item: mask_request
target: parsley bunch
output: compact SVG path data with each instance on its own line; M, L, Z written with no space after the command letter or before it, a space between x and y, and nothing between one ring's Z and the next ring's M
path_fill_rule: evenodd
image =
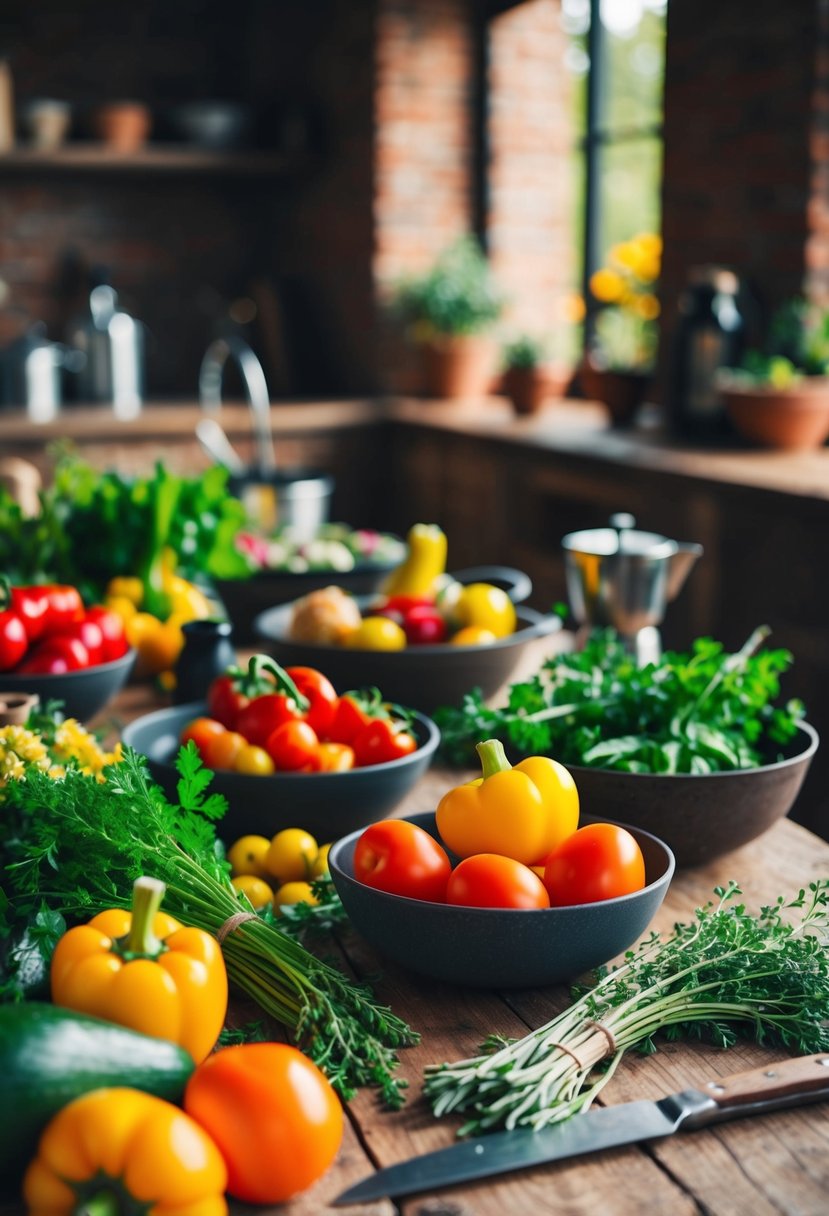
M720 901L697 910L694 921L678 924L666 939L652 933L613 970L600 969L595 985L582 991L575 1003L551 1021L518 1041L490 1040L477 1058L427 1067L424 1090L437 1116L456 1111L468 1115L460 1134L523 1126L539 1129L587 1109L613 1073L628 1048L654 1052L653 1036L660 1031L667 1039L704 1038L724 1048L735 1042L738 1034L791 1049L793 1053L815 1053L829 1049L829 879L823 879L786 904L782 898L755 916L733 900L741 892L735 884L715 889ZM799 913L793 924L783 913Z
M642 773L701 773L754 767L775 758L774 750L794 737L804 707L795 699L780 707L774 704L780 693L780 677L789 667L793 658L787 650L758 649L770 631L760 626L740 650L730 655L719 642L704 637L694 642L690 653L666 652L658 662L640 667L612 629L595 633L582 650L548 660L532 679L510 685L505 706L489 707L477 689L465 697L461 707L442 707L433 714L442 734L441 751L445 759L460 765L475 761L474 745L484 738L497 738L520 754L551 754L562 763Z
M91 915L107 906L129 906L133 879L146 872L166 883L165 911L183 922L215 934L234 913L253 910L235 892L214 826L227 807L223 796L205 793L213 774L202 767L195 745L189 744L179 752L178 804L168 802L162 790L150 781L141 756L127 748L121 762L105 769L103 783L70 768L59 782L31 766L23 779L8 784L0 824L0 854L4 863L4 891L0 892L0 931L7 935L15 924L35 924L44 907L68 919ZM402 1081L394 1077L397 1048L416 1042L416 1034L370 994L260 917L252 916L224 938L222 948L230 981L293 1033L294 1040L323 1070L342 1096L349 1097L359 1085L376 1084L389 1105L400 1106Z

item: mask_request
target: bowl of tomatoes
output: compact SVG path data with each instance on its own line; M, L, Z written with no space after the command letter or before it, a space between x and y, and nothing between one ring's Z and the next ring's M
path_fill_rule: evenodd
M552 907L543 895L544 881L534 870L497 854L460 859L443 846L433 812L423 812L354 831L333 843L327 858L332 879L355 930L386 960L436 981L478 988L542 986L571 980L618 956L640 938L658 912L676 868L672 852L660 839L638 828L582 816L583 843L573 837L557 863L557 874L567 874L567 903ZM637 889L609 898L596 898L595 879L579 878L578 849L582 848L593 866L597 848L600 854L605 889L625 889L630 857L616 845L616 840L635 841L644 871ZM380 865L386 890L371 875ZM446 902L454 883L456 902ZM583 903L577 882L584 882Z
M85 723L104 707L126 682L135 661L135 650L128 645L120 618L102 605L85 606L78 590L70 585L45 584L29 586L12 586L0 615L0 689L3 693L36 695L42 704L59 701L66 716Z
M122 742L145 756L152 776L174 799L178 777L175 761L179 748L191 742L214 775L210 788L227 798L228 807L221 831L229 837L251 834L269 837L301 820L306 830L328 841L393 811L428 767L439 743L439 731L428 716L381 702L378 694L337 694L326 676L311 668L290 668L282 672L292 683L274 683L268 691L250 697L240 688L244 682L226 674L211 682L207 701L191 702L150 713L127 725Z
M532 591L531 579L521 571L498 566L473 568L445 576L447 590L478 595L480 614L473 625L452 631L452 606L448 597L432 602L427 598L404 603L407 597L333 595L341 590L335 586L317 594L329 594L330 604L319 602L322 631L317 641L312 633L297 630L298 614L306 607L301 599L269 609L255 617L254 628L258 639L274 658L284 664L307 662L323 668L339 687L348 688L377 684L389 699L430 714L439 705L459 703L464 694L477 686L485 698L497 692L510 677L529 643L560 631L562 622L557 613L540 613L523 602ZM355 628L338 640L324 633L331 610L351 612ZM486 627L506 611L509 615L509 626Z

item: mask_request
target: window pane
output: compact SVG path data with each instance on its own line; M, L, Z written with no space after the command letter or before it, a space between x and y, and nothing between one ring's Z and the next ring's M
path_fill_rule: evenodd
M599 177L601 228L599 247L605 254L614 244L625 241L642 232L660 233L661 229L660 194L662 151L661 139L653 137L629 140L601 148L601 169Z
M639 128L653 128L662 122L666 0L601 0L600 10L605 36L605 52L602 85L602 111L600 126L603 131L610 133Z

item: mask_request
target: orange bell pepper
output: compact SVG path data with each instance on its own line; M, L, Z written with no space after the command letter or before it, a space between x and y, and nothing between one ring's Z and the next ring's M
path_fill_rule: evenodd
M476 749L482 761L483 776L447 792L439 802L436 813L436 823L441 838L447 847L463 858L479 853L497 853L531 866L542 862L554 848L577 829L579 810L578 793L572 775L565 767L549 757L537 756L526 758L513 768L509 763L500 740L488 740L478 744Z
M214 1047L226 1017L228 993L227 975L220 947L211 935L199 929L184 926L159 910L165 884L144 876L135 881L132 910L106 909L86 924L68 930L58 942L51 963L51 997L56 1004L129 1027L150 1036L170 1040L185 1048L198 1064Z
M30 1216L67 1216L80 1211L98 1216L146 1213L153 1216L225 1216L228 1210L224 1193L227 1182L227 1170L219 1149L205 1130L185 1112L162 1099L131 1088L112 1087L92 1091L68 1103L50 1120L41 1137L37 1154L24 1175L23 1194Z

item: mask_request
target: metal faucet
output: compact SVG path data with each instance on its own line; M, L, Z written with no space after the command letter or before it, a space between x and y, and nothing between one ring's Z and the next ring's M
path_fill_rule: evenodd
M223 374L227 360L232 357L239 368L250 407L253 420L257 465L261 471L272 471L275 467L275 455L271 422L269 393L263 367L255 353L247 343L235 336L215 339L207 349L201 363L198 382L200 403L203 411L215 417L220 412Z

